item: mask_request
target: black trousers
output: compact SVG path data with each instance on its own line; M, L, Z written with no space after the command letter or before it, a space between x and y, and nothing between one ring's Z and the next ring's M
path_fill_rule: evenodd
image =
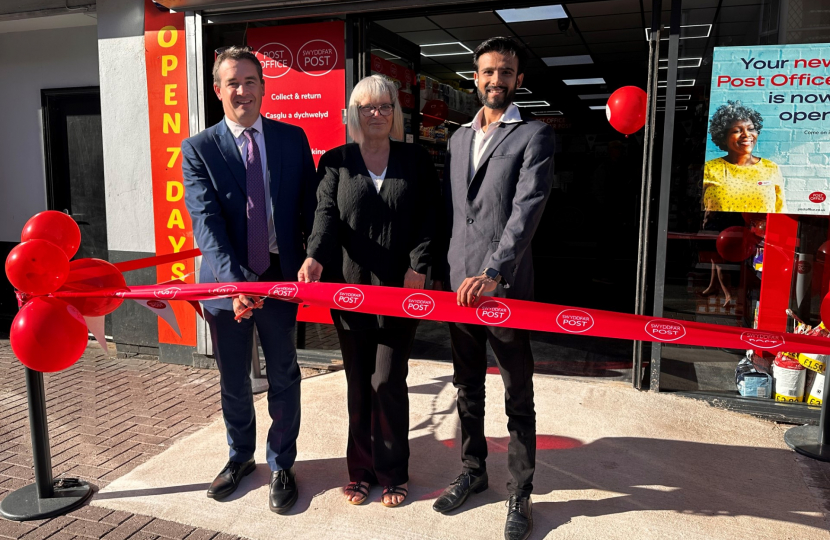
M457 406L462 432L462 458L464 470L479 473L486 470L487 445L484 428L485 402L485 379L487 366L486 343L489 342L495 354L505 388L505 403L510 439L508 445L508 468L512 477L507 486L509 493L521 496L529 495L532 491L532 482L535 469L536 431L533 384L532 379L534 365L528 331L497 327L455 323L450 323L454 372L454 385L458 391Z
M347 450L347 463L350 481L359 481L386 486L402 484L408 482L409 436L409 405L407 384L408 362L417 324L409 328L358 330L337 330L340 341L347 381L347 393L349 420L349 432Z

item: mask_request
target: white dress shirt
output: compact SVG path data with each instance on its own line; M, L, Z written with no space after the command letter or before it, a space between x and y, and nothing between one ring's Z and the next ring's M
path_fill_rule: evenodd
M474 132L473 144L471 150L471 162L470 179L474 175L479 166L480 160L493 136L499 124L503 123L507 124L521 122L522 120L518 107L512 102L498 120L489 124L486 131L482 130L483 112L484 108L480 109L472 121L464 126L468 126L472 128Z
M261 159L263 175L265 184L266 204L266 216L268 224L269 236L269 251L278 255L277 239L274 225L272 204L270 194L270 174L267 165L266 149L261 115L251 127L255 130L254 139L258 147ZM247 167L247 162L248 140L244 133L247 128L225 117L225 121L235 140L236 145L240 152L243 164Z

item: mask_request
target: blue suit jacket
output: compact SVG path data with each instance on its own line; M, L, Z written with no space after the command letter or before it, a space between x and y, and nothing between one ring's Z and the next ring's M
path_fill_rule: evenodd
M185 189L185 202L193 222L194 237L203 257L200 273L200 283L258 281L258 276L247 267L246 169L232 135L224 119L219 123L182 142L182 165ZM262 117L268 169L270 174L270 196L282 272L285 279L294 281L305 256L304 242L311 233L316 202L316 173L307 137L301 128ZM204 302L206 308L216 310L232 310L232 298Z

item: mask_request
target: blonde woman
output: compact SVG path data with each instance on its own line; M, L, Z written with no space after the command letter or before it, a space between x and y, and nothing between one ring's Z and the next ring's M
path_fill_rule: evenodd
M420 146L399 142L403 137L403 119L395 85L381 76L373 75L360 81L353 90L347 112L349 134L355 142L331 150L322 156L318 168L320 183L317 193L318 204L306 259L298 274L298 281L307 282L321 280L346 283L423 289L427 270L432 261L433 239L436 235L440 194L438 178L428 153ZM344 488L345 498L350 504L360 504L367 500L371 485L383 485L382 504L389 507L400 505L407 497L409 409L407 383L408 361L417 326L417 320L332 310L332 317L338 332L347 380L349 423L347 455L350 483Z

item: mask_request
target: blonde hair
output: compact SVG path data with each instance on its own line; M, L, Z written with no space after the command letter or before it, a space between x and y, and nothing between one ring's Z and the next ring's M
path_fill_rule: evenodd
M361 125L359 108L363 100L368 97L373 102L377 102L383 99L388 95L394 109L392 117L392 124L389 137L396 140L403 140L404 134L403 114L397 98L397 87L392 81L380 75L371 75L360 80L355 86L350 97L347 113L347 124L349 135L360 146L364 141L364 135Z

